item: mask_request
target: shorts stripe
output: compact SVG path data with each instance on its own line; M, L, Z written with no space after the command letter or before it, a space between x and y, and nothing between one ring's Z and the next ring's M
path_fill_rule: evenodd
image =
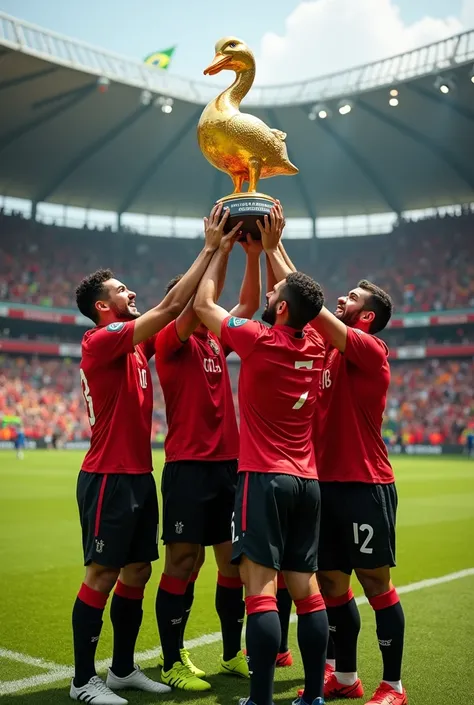
M241 521L242 531L245 532L247 528L247 517L248 497L248 493L249 477L250 473L245 473L243 492L242 509L242 519Z
M104 474L101 484L99 492L97 507L95 521L95 525L94 536L98 538L99 532L103 501L108 474Z

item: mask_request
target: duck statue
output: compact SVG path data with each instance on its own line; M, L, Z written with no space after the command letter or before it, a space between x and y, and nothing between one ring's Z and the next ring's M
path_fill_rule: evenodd
M260 119L252 115L240 112L240 103L249 91L255 79L255 60L252 52L243 41L235 37L226 37L216 43L214 60L204 71L204 75L214 75L223 70L231 70L237 74L234 82L207 105L201 115L197 129L198 143L203 154L212 165L230 176L234 186L233 194L220 199L230 208L229 227L237 218L247 220L244 216L255 216L268 214L275 201L271 197L257 193L257 184L260 179L281 175L295 175L300 170L289 160L285 143L286 133L269 127ZM248 192L242 193L243 182L248 182ZM259 230L255 227L248 230L253 234L257 234Z

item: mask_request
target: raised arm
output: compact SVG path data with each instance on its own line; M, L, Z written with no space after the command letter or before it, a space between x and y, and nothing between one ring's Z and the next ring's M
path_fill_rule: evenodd
M176 332L182 343L186 342L201 322L194 309L195 296L193 296L183 311L176 320ZM221 238L223 234L224 226L228 216L219 219L219 212L215 206L211 212L209 218L204 218L204 229L205 237L212 237L214 233ZM217 288L217 301L223 289L225 280L226 266L223 266ZM230 249L227 253L227 259L230 253Z
M231 315L240 318L252 318L259 308L261 303L261 281L260 256L263 248L261 242L255 240L248 234L245 242L241 243L246 253L246 265L239 298L239 302L231 311Z
M279 202L271 209L270 216L264 216L264 223L256 221L262 237L262 243L267 259L267 271L269 274L268 290L271 290L276 283L286 278L291 272L296 271L281 242L282 233L285 225L285 221L282 208Z
M195 296L194 309L199 318L206 327L220 337L221 333L222 322L231 314L228 311L217 304L218 288L219 283L226 268L229 254L242 223L240 223L227 235L222 238L220 247L213 257L203 277L202 278Z
M222 222L222 228L207 228L208 219L205 217L205 243L204 247L193 264L182 278L156 307L146 312L135 321L133 343L135 345L151 337L180 315L183 311L193 295L213 255L219 247L222 238L223 228L228 217L229 211L225 211L221 219L222 209L222 204L218 204L213 210L211 215Z
M327 341L341 352L344 353L346 348L347 338L347 326L325 307L323 306L319 314L311 323L312 327Z

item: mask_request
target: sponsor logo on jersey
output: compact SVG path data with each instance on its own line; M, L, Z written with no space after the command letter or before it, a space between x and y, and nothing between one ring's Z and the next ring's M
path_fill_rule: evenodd
M210 338L208 340L209 345L211 349L214 353L215 355L219 355L220 349L217 343L214 339Z
M123 328L125 324L124 322L113 322L106 327L107 330L111 332L117 332L123 329Z
M248 321L250 319L236 317L232 316L229 320L228 323L228 327L231 327L236 328L245 325Z

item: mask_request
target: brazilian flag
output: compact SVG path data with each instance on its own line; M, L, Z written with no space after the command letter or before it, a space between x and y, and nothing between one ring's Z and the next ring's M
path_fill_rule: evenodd
M168 68L172 58L174 52L177 47L172 47L165 50L155 52L149 55L144 59L144 63L150 66L153 66L157 68L166 69Z

